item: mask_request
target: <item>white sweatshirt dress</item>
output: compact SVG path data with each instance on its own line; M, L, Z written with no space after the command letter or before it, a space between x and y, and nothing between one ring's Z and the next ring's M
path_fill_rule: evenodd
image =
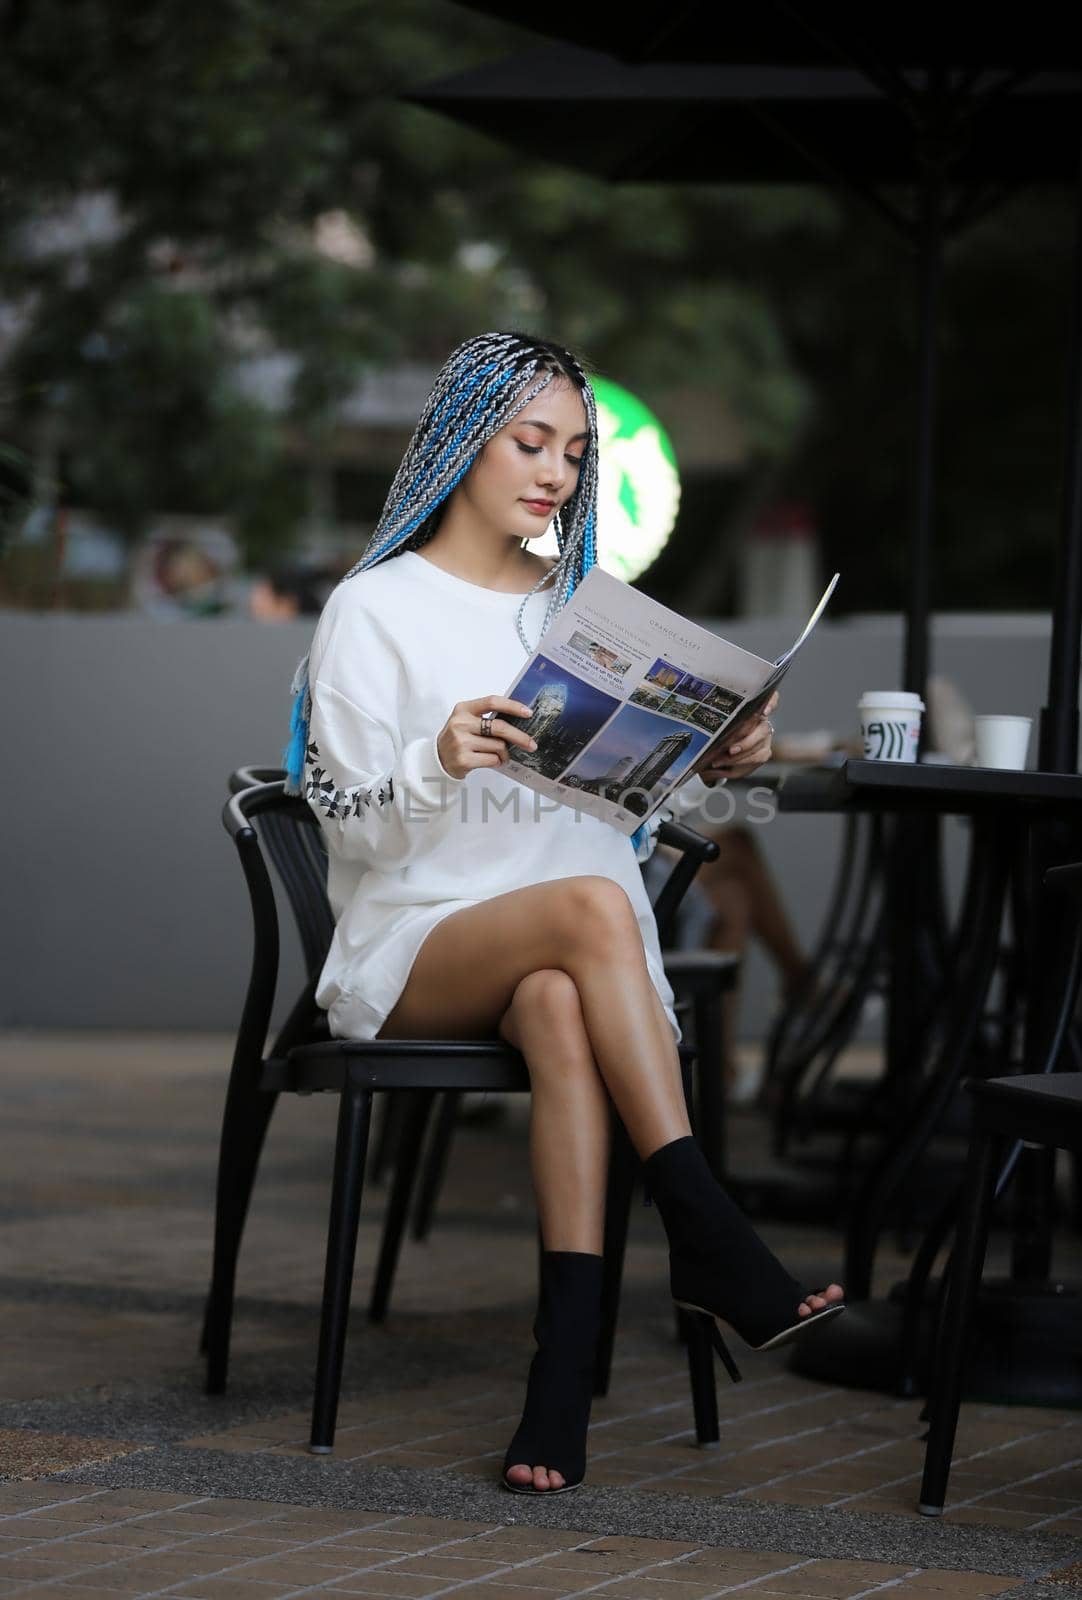
M624 887L637 916L650 975L679 1041L671 987L664 973L655 922L631 840L606 823L545 799L492 768L475 769L456 780L440 764L435 741L456 702L504 692L527 660L515 624L523 594L494 591L451 575L416 552L404 552L338 585L329 599L316 628L309 663L312 709L303 790L323 829L329 856L328 893L337 924L316 993L334 1037L374 1039L400 996L424 938L446 915L517 888L578 875L604 875ZM532 596L523 615L526 637L537 641L549 599L546 589ZM709 792L696 776L670 797L669 812L683 812Z

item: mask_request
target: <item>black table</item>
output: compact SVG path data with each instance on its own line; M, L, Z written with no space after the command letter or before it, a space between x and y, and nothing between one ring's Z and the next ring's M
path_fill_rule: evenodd
M939 1128L965 1074L999 951L1000 929L1012 884L1015 934L1024 947L1025 1071L1039 1072L1066 998L1067 957L1074 929L1067 905L1040 897L1038 886L1047 867L1082 858L1082 776L850 760L845 766L795 771L777 789L782 812L879 812L894 820L887 888L889 978L886 1070L910 1091L899 1100L898 1123L855 1203L847 1239L846 1288L857 1305L794 1357L801 1370L833 1380L911 1393L922 1386L913 1297L878 1304L869 1297L874 1251L890 1199ZM1039 1155L1024 1175L1020 1224L1015 1228L1011 1278L985 1294L983 1316L997 1325L985 1370L974 1370L974 1387L986 1397L1064 1403L1064 1385L1076 1390L1079 1296L1049 1282L1051 1166ZM922 994L920 951L928 942L932 900L921 888L923 854L936 848L940 819L949 814L971 817L973 837L962 909L944 948L946 1000L933 1041ZM1054 1352L1062 1343L1064 1360L1058 1364Z

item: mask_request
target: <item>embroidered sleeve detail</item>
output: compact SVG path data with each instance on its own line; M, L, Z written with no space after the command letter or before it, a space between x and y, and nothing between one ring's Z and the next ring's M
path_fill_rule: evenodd
M337 819L359 816L370 808L374 800L380 808L392 803L394 798L393 779L389 777L377 786L362 786L342 787L319 763L319 750L316 741L310 741L306 750L305 762L308 775L305 792L309 801L320 808L327 817Z

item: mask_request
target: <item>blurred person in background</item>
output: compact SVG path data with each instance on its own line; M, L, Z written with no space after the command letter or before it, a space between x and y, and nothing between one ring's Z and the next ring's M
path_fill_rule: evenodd
M290 621L298 617L319 616L334 580L318 569L302 567L275 567L256 577L249 592L248 603L250 615L257 620L268 622Z
M796 935L778 887L752 830L734 823L698 826L696 830L718 843L719 856L700 867L680 909L675 942L678 948L700 948L735 954L743 961L750 941L756 938L770 959L778 976L784 1002L792 1000L812 979L812 969ZM724 1037L721 1061L701 1064L704 1069L723 1072L727 1092L737 1101L753 1097L754 1075L745 1081L739 1074L736 1029L740 992L734 989L723 996ZM670 847L660 846L646 868L650 893L658 890L678 856Z

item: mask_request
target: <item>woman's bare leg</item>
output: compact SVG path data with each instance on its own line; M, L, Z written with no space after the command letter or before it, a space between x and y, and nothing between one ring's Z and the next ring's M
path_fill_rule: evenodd
M500 896L446 918L424 941L402 996L381 1030L381 1036L484 1036L496 1032L524 1054L531 1074L531 1168L545 1249L602 1252L610 1128L610 1092L587 1021L582 989L587 987L618 1086L617 1107L636 1127L647 1152L689 1132L672 1029L647 970L638 923L623 891L605 879L563 880ZM563 1476L542 1464L511 1465L510 1480L542 1491L563 1486ZM635 1037L620 1013L629 1002L641 1022Z
M608 1147L607 1097L612 1099L641 1158L689 1132L674 1036L647 968L640 930L627 894L610 880L583 876L512 891L446 917L425 939L399 1001L385 1023L379 1037L486 1037L498 1032L523 1051L530 1069L535 1118L541 1113L540 1127L531 1131L531 1158L546 1248L582 1248L599 1253ZM560 1476L532 1463L535 1488L560 1487ZM826 1303L816 1295L801 1305L801 1315ZM511 1469L521 1483L529 1482L530 1466ZM583 1120L571 1129L568 1100Z
M531 1174L537 1201L543 1248L548 1251L568 1251L600 1256L603 1250L605 1202L610 1142L611 1104L593 1056L576 985L567 973L559 969L542 969L521 980L499 1025L499 1034L525 1055L531 1076L530 1141ZM513 1482L543 1491L564 1486L561 1472L525 1462L510 1465L506 1476Z
M711 904L713 920L705 939L707 948L744 955L752 933L763 943L779 971L785 992L790 995L807 975L807 961L797 941L777 888L752 835L741 828L727 827L711 834L721 851L715 861L702 865L696 881ZM738 993L730 991L722 999L723 1056L722 1069L727 1090L733 1090L736 1081Z
M531 1072L530 1159L544 1249L602 1254L611 1113L610 1101L595 1062L576 987L568 974L558 969L543 969L521 980L499 1026L500 1035L524 1054Z
M647 967L640 929L625 891L609 879L581 875L512 891L449 915L426 937L398 1002L385 1023L379 1037L481 1037L494 1035L523 978L543 970L560 969L574 980L595 1064L641 1158L662 1145L689 1133L674 1037L666 1021L663 1035L658 1020L660 1004Z

